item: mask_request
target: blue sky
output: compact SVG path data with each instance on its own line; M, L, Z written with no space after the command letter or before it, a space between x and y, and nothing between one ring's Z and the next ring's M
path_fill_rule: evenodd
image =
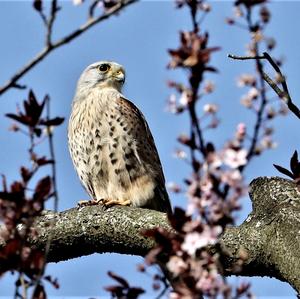
M126 68L127 76L124 94L136 104L143 112L153 133L163 165L167 181L181 182L190 173L184 163L173 158L174 149L178 147L176 137L179 133L188 132L188 120L184 115L176 116L166 113L165 108L167 99L171 92L166 85L167 79L184 80L185 76L180 72L165 69L169 59L166 49L178 47L178 30L191 29L187 10L176 10L172 1L144 1L129 7L118 16L96 26L70 44L55 51L33 70L24 77L20 82L32 87L40 99L48 92L52 100L52 114L68 117L77 79L82 71L87 65L96 61L107 59L119 62ZM213 9L206 19L202 26L210 31L210 46L221 46L222 50L214 55L211 64L219 68L219 74L212 74L207 77L216 83L217 90L205 99L203 103L213 102L218 104L220 108L221 126L216 130L207 132L205 137L220 146L232 136L234 127L241 121L250 124L253 119L252 114L240 106L239 102L242 91L236 87L236 79L239 74L253 70L253 63L230 61L227 57L227 53L243 54L248 37L243 30L225 25L224 18L232 14L232 1L216 1L211 3ZM152 286L148 277L134 271L137 263L142 262L141 258L111 254L90 256L47 266L47 272L58 278L61 288L57 291L49 287L49 294L60 297L73 296L106 296L102 286L109 285L111 281L105 273L110 270L125 276L134 285ZM1 66L0 79L1 85L18 69L38 52L43 47L44 31L40 18L33 9L30 1L0 1ZM300 98L299 83L300 47L300 37L298 33L300 26L300 2L281 1L270 4L272 19L266 35L275 36L278 43L275 53L287 57L283 69L287 77L291 93L295 102ZM297 130L299 123L293 115L275 121L276 129L275 137L280 147L266 153L252 162L245 174L248 184L254 177L278 175L272 164L288 165L289 159L293 151L300 148ZM59 209L64 210L75 206L78 200L88 198L77 178L70 160L67 147L66 123L55 131L58 174L58 185L60 197ZM6 131L11 121L0 116L0 130L1 158L0 173L5 173L10 181L18 177L18 168L27 158L26 152L27 140L23 136ZM65 1L54 28L55 38L59 38L85 21L86 14L85 7L74 7L70 1ZM291 296L295 293L288 285L275 280L253 278L253 289L259 297ZM11 90L1 97L0 114L15 111L16 104L26 97L27 92ZM13 281L9 274L0 280L0 296L12 295ZM244 200L244 210L239 216L240 221L244 219L250 209L250 202L247 196ZM181 196L172 196L173 205L185 205L185 198ZM233 277L233 282L239 281Z

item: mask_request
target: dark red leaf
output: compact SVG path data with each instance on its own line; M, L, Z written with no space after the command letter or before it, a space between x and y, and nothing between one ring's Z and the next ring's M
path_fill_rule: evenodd
M29 91L28 100L26 101L24 101L24 106L26 114L31 120L31 126L34 127L39 121L39 119L43 111L45 103L45 99L43 100L41 104L39 104L32 90Z
M32 294L32 299L46 299L47 297L45 290L43 285L39 284L35 289L33 295Z
M24 187L23 184L17 181L16 181L12 183L11 188L11 192L14 193L20 193L24 191Z
M50 176L46 176L38 182L36 186L35 191L33 198L36 201L44 201L49 194L51 190L51 180Z
M292 178L293 180L294 178L293 172L292 174L288 169L287 171L287 169L275 164L272 165L280 172Z
M209 153L214 153L215 152L215 148L213 144L214 143L208 142L206 145L206 152Z
M30 170L24 167L21 167L20 170L21 175L24 182L25 183L27 183L29 181L33 174Z
M133 299L138 298L138 296L146 292L145 291L145 290L141 288L136 287L132 287L128 290L127 297L128 298Z
M22 242L20 239L10 239L12 240L8 240L5 245L0 251L0 258L4 258L8 259L11 256L15 256L16 253L20 250Z
M42 166L48 164L52 164L55 162L52 160L48 160L45 156L40 158L39 158L34 161L40 166Z
M49 282L51 283L54 288L59 289L60 286L59 285L57 278L53 278L49 275L45 276L44 275L44 279Z
M63 123L64 119L63 117L55 117L55 118L47 120L41 120L40 123L41 125L50 126L57 126Z
M297 176L299 173L300 165L298 159L298 155L297 151L295 151L292 156L290 162L290 168L293 174Z
M5 116L12 119L25 125L29 125L31 121L32 120L28 117L22 114L18 115L10 113L6 114L5 115Z
M237 6L241 4L243 4L247 7L249 7L257 5L262 3L266 3L268 1L266 0L238 0L233 3Z
M124 296L123 292L124 288L120 286L108 286L103 288L105 289L105 290L115 295L116 296L118 297L116 298L124 298Z
M33 130L37 137L40 137L42 133L42 130L39 128L34 128L34 130Z
M129 285L127 281L123 278L110 271L108 271L108 275L113 279L120 283L123 286L127 288L129 288Z
M185 224L187 222L191 220L191 218L190 216L186 216L186 214L184 210L178 207L175 207L174 212L173 214L169 214L168 217L169 220L171 225L176 231L180 232Z

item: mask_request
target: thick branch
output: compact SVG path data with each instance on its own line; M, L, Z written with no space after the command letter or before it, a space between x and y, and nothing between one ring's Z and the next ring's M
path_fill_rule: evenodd
M220 252L226 275L259 276L270 276L287 282L300 293L300 277L299 273L300 265L300 193L296 184L291 181L279 178L258 178L250 184L250 195L253 205L253 210L243 224L238 227L228 228L223 235L219 246L211 250ZM101 206L88 206L80 208L75 208L59 213L47 212L36 220L35 225L38 235L30 240L31 244L43 250L47 244L47 240L51 236L52 240L48 256L48 262L57 262L94 253L114 252L118 253L145 256L154 245L153 241L140 235L141 231L159 226L170 229L166 215L156 211L136 208L116 207L105 209ZM241 273L237 270L240 260L241 251L246 258ZM0 250L4 245L4 241L0 239Z
M287 282L300 293L300 233L300 192L297 186L294 182L280 178L268 178L264 177L254 180L250 185L250 196L252 201L253 209L243 224L238 227L228 228L222 236L221 245L223 253L228 252L224 257L224 265L227 275L238 274L234 269L240 257L241 250L248 256L244 264L241 275L250 276L266 276L273 277Z
M138 0L124 0L121 1L106 12L96 18L90 19L84 24L82 26L58 41L50 43L50 35L47 39L47 46L40 52L29 62L13 75L10 80L1 87L0 88L0 95L4 93L9 89L13 87L17 87L21 85L18 84L18 80L22 77L36 65L40 62L47 56L55 49L64 45L68 43L92 27L97 24L103 21L116 14L125 7L137 1ZM52 27L52 23L48 25Z
M59 213L54 213L50 211L46 211L42 217L38 218L34 226L38 234L37 238L31 239L31 243L38 248L43 249L51 233L52 239L48 257L48 262L57 262L95 253L102 253L111 252L143 256L153 247L154 242L148 238L143 237L140 233L144 230L153 228L159 225L168 229L167 219L165 214L150 210L115 206L107 209L99 205L97 206L88 206L79 208L75 208Z

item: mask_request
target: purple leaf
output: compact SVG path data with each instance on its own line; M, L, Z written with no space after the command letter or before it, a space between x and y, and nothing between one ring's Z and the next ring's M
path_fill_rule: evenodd
M113 279L120 283L123 286L127 288L129 288L129 285L127 281L123 278L110 271L108 271L108 275Z
M294 178L293 172L292 174L288 169L287 171L287 169L275 164L272 165L280 172L292 178L293 180Z

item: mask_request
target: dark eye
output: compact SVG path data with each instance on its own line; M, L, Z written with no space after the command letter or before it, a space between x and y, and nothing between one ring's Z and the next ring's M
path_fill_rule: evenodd
M98 68L101 72L105 72L109 70L110 69L110 65L106 64L101 64Z

